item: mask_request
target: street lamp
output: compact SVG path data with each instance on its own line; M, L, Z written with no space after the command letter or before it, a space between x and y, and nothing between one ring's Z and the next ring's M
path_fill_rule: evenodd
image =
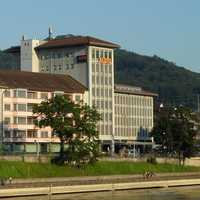
M38 158L39 156L39 142L36 140L34 140L36 147L36 154Z

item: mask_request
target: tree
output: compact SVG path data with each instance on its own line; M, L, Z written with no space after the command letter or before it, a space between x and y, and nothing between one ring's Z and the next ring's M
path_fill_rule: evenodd
M57 135L60 139L60 151L59 160L62 164L66 159L70 164L75 163L78 165L83 162L90 162L95 160L98 155L98 133L96 129L96 123L100 120L100 116L96 109L92 108L85 104L81 103L77 104L72 101L67 97L62 95L57 96L42 102L33 108L33 112L35 115L35 124L41 128L50 126L54 135Z
M195 151L196 136L199 129L199 119L195 113L194 113L188 108L181 106L175 108L171 107L166 107L160 108L159 113L158 111L155 123L155 126L152 131L151 134L154 138L155 142L160 145L165 152L169 154L174 154L176 151L176 156L177 156L179 160L179 164L183 163L184 165L185 158L188 158L192 156Z

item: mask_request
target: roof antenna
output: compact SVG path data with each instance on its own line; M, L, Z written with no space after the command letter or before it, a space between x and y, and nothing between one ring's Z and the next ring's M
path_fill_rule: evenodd
M49 34L48 38L49 40L53 39L53 33L51 25L48 30L48 34Z

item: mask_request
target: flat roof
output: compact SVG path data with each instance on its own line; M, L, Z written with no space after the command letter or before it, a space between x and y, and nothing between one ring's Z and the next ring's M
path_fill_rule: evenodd
M7 70L0 70L0 87L11 88L21 88L30 90L35 91L46 91L50 92L57 91L62 91L66 93L84 93L87 89L85 86L80 83L70 76L69 75L65 75L51 74L43 73L27 72L23 71Z
M136 87L129 85L119 84L115 84L114 88L114 92L117 93L130 94L137 95L148 96L152 96L157 97L158 95L158 94L143 90L141 87Z

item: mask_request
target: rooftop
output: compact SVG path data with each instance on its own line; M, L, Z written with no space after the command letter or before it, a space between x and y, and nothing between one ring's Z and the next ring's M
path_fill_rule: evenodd
M6 70L0 70L0 87L11 88L20 88L27 89L33 91L47 91L51 92L56 91L63 91L66 93L83 93L87 88L77 81L70 76L68 75L64 75L50 74L42 73L26 72L22 71Z
M103 40L89 36L75 36L69 35L71 36L61 38L48 40L46 43L39 45L41 46L36 47L36 49L52 48L76 46L88 45L95 46L105 47L112 48L119 48L120 46L116 44Z
M154 97L158 96L158 94L143 90L141 87L134 87L129 85L119 84L115 84L114 89L116 93L131 94L146 96L156 96Z

